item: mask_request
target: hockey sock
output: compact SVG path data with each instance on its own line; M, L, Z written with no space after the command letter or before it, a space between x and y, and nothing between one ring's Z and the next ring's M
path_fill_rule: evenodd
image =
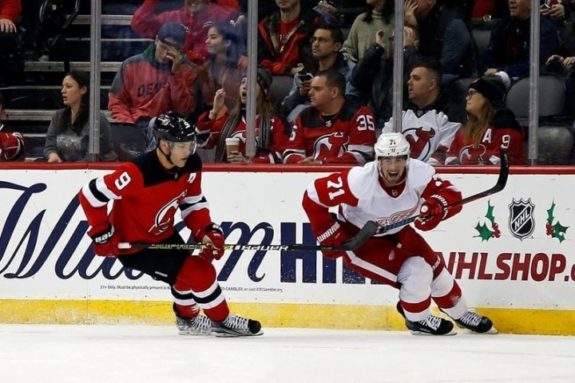
M197 304L209 318L215 321L222 321L229 315L229 309L222 291L216 279L216 273L215 269L211 263L199 257L188 257L183 265L173 286L173 289L183 294L189 294Z

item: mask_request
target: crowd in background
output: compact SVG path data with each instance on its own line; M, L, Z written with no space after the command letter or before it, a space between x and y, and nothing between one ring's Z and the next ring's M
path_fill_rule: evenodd
M125 57L110 87L106 108L110 115L100 114L100 161L128 160L157 146L149 127L156 116L172 110L196 125L198 141L204 161L247 163L332 164L363 164L373 159L373 145L379 133L394 130L392 115L393 85L394 0L343 1L291 0L259 1L256 113L256 156L248 157L246 149L247 0L181 0L176 3L153 0L138 1L130 25L136 35L150 39L150 45L138 54ZM412 146L411 155L434 165L499 164L499 147L507 147L512 164L526 164L527 131L505 104L506 94L515 82L529 76L529 55L531 0L405 0L403 39L404 80L402 132ZM38 1L0 0L0 89L24 78L23 59L48 60L52 43L40 38L47 26L33 24L37 17L48 19L50 6L65 8L65 0ZM47 131L43 157L48 162L81 161L88 157L89 80L86 73L72 71L62 75L62 109L55 112ZM567 96L561 116L574 117L575 3L570 0L541 1L540 62L542 72L562 78ZM0 125L0 161L25 159L25 137ZM489 43L481 50L473 32L478 29L491 31ZM231 154L225 152L225 138L239 137L239 152ZM285 91L272 92L278 78L291 78ZM0 121L4 110L9 99L0 104Z

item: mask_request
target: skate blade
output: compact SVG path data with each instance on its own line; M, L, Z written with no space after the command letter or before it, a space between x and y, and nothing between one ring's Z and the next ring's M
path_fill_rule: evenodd
M465 334L482 335L495 335L500 333L498 331L493 325L490 330L487 331L482 333L478 332L472 330L458 325L459 329L463 331Z
M452 330L448 333L444 334L434 334L427 332L410 330L410 331L412 335L423 336L431 336L435 337L446 336L452 336L457 335L457 332Z
M200 332L184 331L180 331L177 333L181 336L192 336L190 337L199 336L211 336L213 335L211 331L209 332Z
M217 337L227 338L246 337L259 336L263 335L263 332L261 331L255 334L245 334L236 332L217 330L213 330L212 333Z

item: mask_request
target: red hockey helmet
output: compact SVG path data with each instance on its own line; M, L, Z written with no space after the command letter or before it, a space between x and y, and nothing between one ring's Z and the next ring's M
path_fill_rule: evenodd
M24 141L23 136L19 133L12 133L0 132L0 161L10 161L17 160L24 152Z

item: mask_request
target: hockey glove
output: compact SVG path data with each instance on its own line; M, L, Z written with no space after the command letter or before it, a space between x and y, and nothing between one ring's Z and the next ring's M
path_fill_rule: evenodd
M434 195L423 203L420 209L420 217L416 219L414 223L417 228L423 231L431 230L438 226L443 219L446 215L447 211L446 207L447 203L443 198L437 195Z
M89 234L93 241L93 245L94 253L99 256L115 256L119 254L118 244L119 240L115 233L114 227L110 225L104 232L100 232L96 234Z
M337 246L341 245L348 240L346 233L345 233L338 222L335 222L329 229L319 236L317 238L318 243L323 246ZM345 251L332 251L322 250L322 252L325 257L334 259L345 255Z
M206 227L204 236L202 242L206 246L200 251L199 256L205 259L210 262L215 259L218 260L223 256L225 251L224 246L225 240L223 232L219 226L219 225L212 223Z

